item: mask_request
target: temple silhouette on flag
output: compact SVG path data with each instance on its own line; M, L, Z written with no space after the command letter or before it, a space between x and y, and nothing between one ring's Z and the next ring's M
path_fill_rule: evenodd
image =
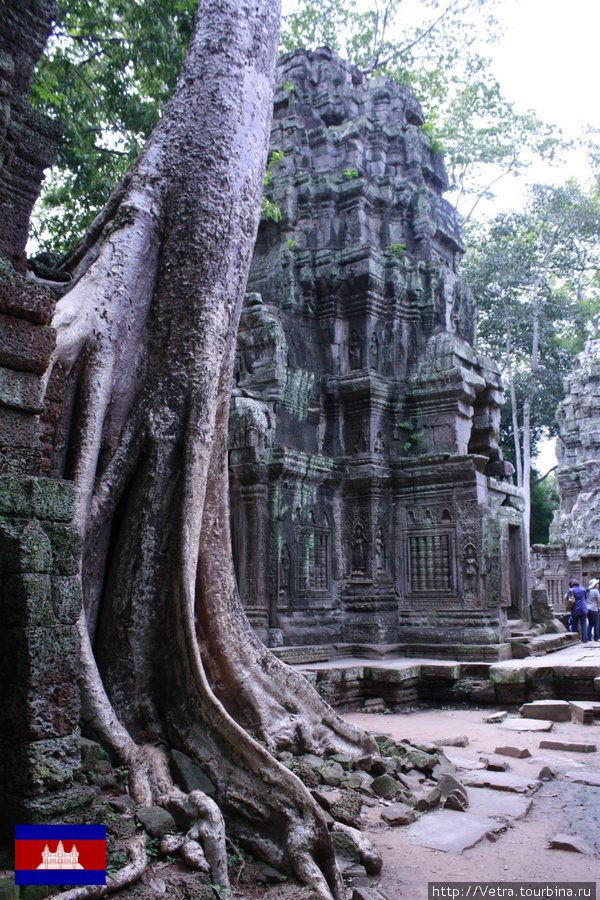
M53 854L50 850L47 843L42 853L43 862L36 869L83 869L84 867L78 862L79 856L79 851L74 843L70 852L65 851L62 841L59 841L57 849Z

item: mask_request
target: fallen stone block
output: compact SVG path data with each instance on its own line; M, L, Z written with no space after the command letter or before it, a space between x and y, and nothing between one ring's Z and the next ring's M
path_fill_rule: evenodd
M135 807L135 803L129 795L125 794L112 799L108 801L113 810L120 814L122 814Z
M435 744L441 747L446 746L450 746L467 747L469 744L469 738L465 735L460 735L453 738L443 738L433 742Z
M377 796L387 799L394 797L401 784L389 775L383 774L377 778L372 782L371 789Z
M385 701L381 698L373 698L365 701L364 708L365 712L370 713L384 713L386 709Z
M573 770L565 773L565 778L573 782L585 784L592 786L596 786L600 787L600 772L592 770Z
M489 755L491 756L480 756L479 758L485 765L486 769L493 771L498 771L502 772L507 771L510 767L506 761L497 756Z
M81 760L82 770L85 772L89 772L93 770L100 759L101 747L97 742L81 737Z
M212 782L199 766L192 761L189 757L179 751L173 749L170 751L169 760L171 773L176 783L187 793L189 793L194 790L199 790L211 797L215 797L216 789Z
M505 711L500 711L483 717L483 722L490 724L497 724L503 722L506 718L509 712Z
M525 748L518 748L509 746L496 747L494 752L497 754L519 759L531 757L531 752Z
M566 701L556 700L540 700L523 704L519 711L521 716L530 719L540 719L555 722L571 721L572 716L570 704Z
M330 833L335 852L352 859L357 859L365 868L368 874L373 875L379 874L382 867L382 858L379 852L368 839L361 832L356 829L338 822L334 822Z
M590 843L577 835L558 834L550 840L550 849L559 849L579 853L586 855L593 855L594 849Z
M416 824L410 827L408 832L411 842L421 846L446 852L450 851L459 853L475 845L489 833L501 831L506 827L491 817L451 810L441 809L421 818Z
M594 717L600 716L600 703L591 701L569 701L572 712L576 720L583 724L593 724Z
M543 781L548 781L552 780L556 777L556 773L548 766L543 766L538 774L538 778Z
M515 718L511 718L501 723L500 727L514 731L544 732L552 730L553 722L548 720L539 719Z
M176 824L174 819L169 812L158 806L141 808L136 814L137 819L152 837L161 837L171 831L176 831Z
M597 751L597 745L590 743L586 743L570 742L544 739L540 741L539 747L542 749L560 750L570 752L588 753Z
M381 813L381 817L389 826L402 826L410 824L416 820L416 816L413 810L404 804L396 803L384 809Z
M330 814L335 820L354 827L358 827L363 803L362 797L356 792L352 790L345 790L340 792L341 796L332 803L329 809Z
M439 788L435 787L418 798L415 804L415 808L419 811L425 812L430 810L440 802L442 795Z
M466 804L468 801L468 795L465 785L453 775L447 774L442 777L438 782L438 787L444 800L452 794L456 794L462 797Z
M494 790L482 787L473 787L468 789L469 812L477 815L508 819L519 819L524 817L531 809L533 802L532 797L518 794Z
M541 786L541 782L535 778L517 775L501 772L496 772L486 770L468 773L464 778L465 784L470 787L482 786L497 790L518 793L529 793L535 791Z

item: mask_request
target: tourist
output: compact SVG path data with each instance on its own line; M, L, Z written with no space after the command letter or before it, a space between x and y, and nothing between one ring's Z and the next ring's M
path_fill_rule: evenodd
M598 589L598 579L593 579L589 584L586 598L588 625L588 640L592 640L592 632L594 641L600 641L599 628L599 607L600 593Z
M580 630L582 643L588 642L588 621L586 597L586 592L584 588L580 586L578 580L574 578L569 581L569 590L565 598L565 602L572 600L573 604L572 608L573 632L576 633Z

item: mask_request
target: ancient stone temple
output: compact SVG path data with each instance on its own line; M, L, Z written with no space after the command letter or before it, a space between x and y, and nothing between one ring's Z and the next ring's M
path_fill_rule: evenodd
M442 196L448 182L441 154L435 152L423 128L423 113L409 90L381 77L370 80L328 50L287 53L280 62L271 147L283 155L273 166L269 192L282 220L261 223L240 330L230 424L230 460L234 559L246 611L259 636L270 644L303 645L328 642L398 644L417 655L435 643L438 653L493 658L507 654L507 607L520 616L526 612L521 499L498 447L499 407L504 396L497 365L474 349L473 297L457 272L463 248L456 211Z
M565 381L566 396L557 413L560 432L556 449L558 463L557 484L560 500L560 508L551 526L549 546L534 545L532 559L532 571L539 586L547 589L549 598L556 611L563 611L569 577L577 577L586 589L590 578L600 575L600 339L586 342L584 351L576 357L572 371Z

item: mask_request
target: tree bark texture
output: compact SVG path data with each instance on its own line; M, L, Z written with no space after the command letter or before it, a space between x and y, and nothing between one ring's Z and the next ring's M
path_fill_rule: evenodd
M299 675L274 658L255 637L244 616L235 581L230 546L226 448L230 390L237 328L257 228L270 129L279 14L276 0L201 0L176 92L144 150L89 231L64 262L75 283L56 308L57 358L76 380L65 472L78 485L78 522L85 536L82 575L85 613L80 624L84 641L82 688L84 720L131 768L132 791L140 803L159 802L171 809L179 826L202 845L216 883L227 886L222 810L228 829L262 858L314 885L323 898L344 896L325 819L302 783L241 727L251 729L267 747L317 751L378 752L371 738L340 720ZM198 761L216 786L218 807L198 791L186 796L171 782L161 744L177 748Z

